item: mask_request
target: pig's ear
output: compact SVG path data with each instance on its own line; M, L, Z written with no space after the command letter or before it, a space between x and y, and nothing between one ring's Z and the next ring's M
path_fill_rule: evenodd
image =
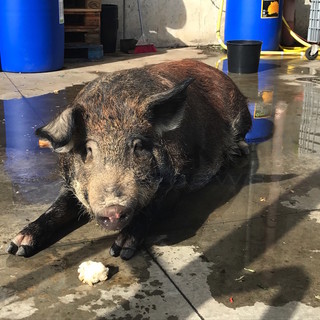
M173 130L177 128L180 124L183 118L186 105L185 103L187 96L187 87L195 80L192 78L188 78L171 89L161 93L152 96L148 99L146 115L148 120L153 126L160 135L164 132Z
M76 123L79 118L81 112L79 108L70 107L65 110L53 120L46 125L37 129L35 134L41 138L39 139L44 139L50 142L51 146L56 152L63 153L69 152L74 146L73 134L75 130Z

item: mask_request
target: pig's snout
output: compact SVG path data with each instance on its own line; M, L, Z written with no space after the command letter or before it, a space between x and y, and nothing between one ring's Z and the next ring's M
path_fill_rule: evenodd
M122 229L131 219L131 210L123 206L119 205L113 205L103 209L103 210L96 215L96 218L99 224L105 228L113 230L120 229Z

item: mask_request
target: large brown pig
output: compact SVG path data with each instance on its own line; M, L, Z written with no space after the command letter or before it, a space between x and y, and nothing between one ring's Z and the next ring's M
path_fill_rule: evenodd
M220 71L203 63L191 60L164 63L142 68L117 72L100 77L84 87L72 104L50 123L35 132L38 136L49 141L54 151L59 153L61 168L65 182L60 195L51 207L36 220L25 227L12 241L8 249L9 253L24 256L32 255L41 249L57 231L78 219L84 212L93 217L106 229L119 229L120 233L110 250L111 255L130 260L143 239L155 213L166 196L177 188L189 191L198 189L207 184L220 168L242 153L249 152L244 138L251 125L251 119L247 106L247 101L230 78Z

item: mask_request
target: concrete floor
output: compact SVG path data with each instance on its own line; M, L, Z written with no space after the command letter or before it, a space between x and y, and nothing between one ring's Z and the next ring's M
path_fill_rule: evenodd
M35 127L47 122L57 112L71 101L82 86L102 73L169 60L196 58L226 71L227 65L221 54L189 48L157 52L152 55L123 55L108 57L98 63L68 62L63 70L49 73L25 74L0 73L0 299L0 319L242 319L320 319L320 137L320 65L318 60L311 61L298 57L261 58L259 73L247 75L230 75L249 99L251 112L255 115L250 156L247 162L220 174L211 184L201 191L182 197L173 215L155 227L139 254L127 262L109 256L108 250L115 236L100 229L93 221L71 233L50 247L30 258L21 258L6 254L5 250L10 240L25 224L39 216L55 198L59 190L60 181L56 169L56 156L50 150L38 148L33 132ZM110 268L111 278L92 287L81 283L78 279L77 268L82 261L89 259L102 262Z

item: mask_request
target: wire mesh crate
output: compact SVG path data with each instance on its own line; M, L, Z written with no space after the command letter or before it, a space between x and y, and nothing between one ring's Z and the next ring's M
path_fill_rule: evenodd
M313 43L319 43L320 41L320 0L312 0L310 10L309 21L308 34L307 38L308 42Z
M299 154L311 154L320 152L320 107L319 109L320 101L320 94L319 90L315 90L314 83L306 83L304 87L304 100L302 112L301 119L299 134Z

